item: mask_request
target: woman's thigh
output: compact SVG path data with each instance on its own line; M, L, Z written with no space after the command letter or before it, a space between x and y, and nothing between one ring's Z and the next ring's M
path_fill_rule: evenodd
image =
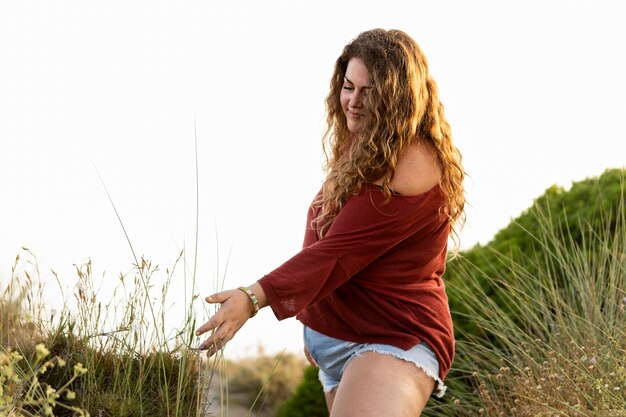
M331 417L351 417L355 416L364 417L412 417L419 416L424 408L435 386L435 381L412 363L386 354L382 354L369 351L354 358L348 363L332 403Z

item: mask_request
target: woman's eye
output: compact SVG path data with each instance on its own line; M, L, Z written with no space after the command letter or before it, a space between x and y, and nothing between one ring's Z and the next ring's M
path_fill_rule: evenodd
M346 90L352 90L355 88L351 86L344 85L343 88Z

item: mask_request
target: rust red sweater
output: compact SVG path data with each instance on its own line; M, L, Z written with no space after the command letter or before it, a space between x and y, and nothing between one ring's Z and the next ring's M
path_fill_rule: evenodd
M390 344L406 350L421 342L426 342L438 358L440 378L444 379L451 366L454 353L453 329L444 284L441 277L445 270L449 223L441 208L445 203L445 195L439 186L417 196L392 195L391 200L387 200L378 186L366 183L358 194L350 197L322 238L310 222L317 216L317 209L309 209L303 250L259 281L277 318L282 319L296 315L298 320L315 330L329 336L353 342Z

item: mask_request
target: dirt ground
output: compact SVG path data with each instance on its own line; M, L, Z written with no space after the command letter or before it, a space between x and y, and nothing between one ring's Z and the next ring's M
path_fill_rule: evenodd
M250 413L248 408L237 404L237 396L232 394L229 396L227 405L225 395L223 401L222 400L220 390L220 381L218 376L214 376L214 378L203 402L205 404L204 415L206 417L273 417L273 411L259 412L254 412ZM224 403L222 407L222 402Z

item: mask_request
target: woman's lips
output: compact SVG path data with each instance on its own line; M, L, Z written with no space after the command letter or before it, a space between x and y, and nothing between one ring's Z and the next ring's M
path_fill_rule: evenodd
M350 117L353 118L358 119L364 117L364 115L360 113L355 112L348 110L347 112Z

